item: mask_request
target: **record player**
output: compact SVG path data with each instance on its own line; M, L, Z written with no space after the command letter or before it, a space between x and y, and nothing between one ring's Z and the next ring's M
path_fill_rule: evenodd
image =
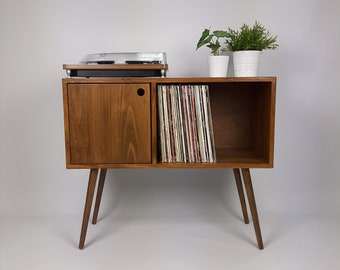
M163 52L135 52L131 53L99 53L86 55L80 62L79 64L71 65L65 64L63 67L69 77L165 77L168 66L166 62L166 54Z

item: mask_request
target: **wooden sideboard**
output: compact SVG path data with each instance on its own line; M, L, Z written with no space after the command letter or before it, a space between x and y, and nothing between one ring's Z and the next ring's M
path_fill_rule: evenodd
M107 169L114 168L228 168L233 169L245 223L249 223L244 192L245 187L259 249L263 249L263 244L250 172L251 168L273 168L276 82L276 77L222 78L195 78L63 78L63 94L66 160L66 168L71 169L90 169L89 179L80 239L79 248L84 248L86 235L97 179L99 178L92 223L96 224ZM162 162L160 158L160 144L157 90L160 85L207 85L209 89L210 103L216 158L216 162Z

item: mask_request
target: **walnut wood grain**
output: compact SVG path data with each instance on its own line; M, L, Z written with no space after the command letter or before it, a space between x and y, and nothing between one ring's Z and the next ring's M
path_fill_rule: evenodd
M121 163L151 163L151 124L150 101L150 92L148 84L69 84L68 89L69 141L70 152L70 164L83 164L100 163L104 164ZM141 96L137 93L139 89L143 89L145 95Z

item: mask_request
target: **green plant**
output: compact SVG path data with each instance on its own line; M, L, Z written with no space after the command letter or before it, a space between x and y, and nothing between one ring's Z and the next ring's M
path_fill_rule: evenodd
M277 40L277 36L273 36L266 28L256 21L254 25L251 28L249 25L245 24L242 25L239 31L229 28L226 32L227 37L226 38L226 44L229 51L257 50L261 51L269 49L275 49L278 47Z
M217 30L210 33L210 29L205 29L202 33L202 34L197 44L196 49L196 50L201 47L205 45L209 48L211 49L212 56L213 55L220 55L224 52L226 51L226 47L222 47L220 40L221 39L225 39L227 36L227 31Z

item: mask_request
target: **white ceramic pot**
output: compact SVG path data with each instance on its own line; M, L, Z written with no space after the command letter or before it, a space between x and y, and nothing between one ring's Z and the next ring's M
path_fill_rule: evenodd
M235 51L234 53L233 51L234 72L235 77L254 77L258 76L259 65L260 61L260 57L262 53L261 51Z
M209 76L212 77L226 77L227 75L228 68L229 56L222 55L218 56L214 56L212 55L210 56L209 57Z

